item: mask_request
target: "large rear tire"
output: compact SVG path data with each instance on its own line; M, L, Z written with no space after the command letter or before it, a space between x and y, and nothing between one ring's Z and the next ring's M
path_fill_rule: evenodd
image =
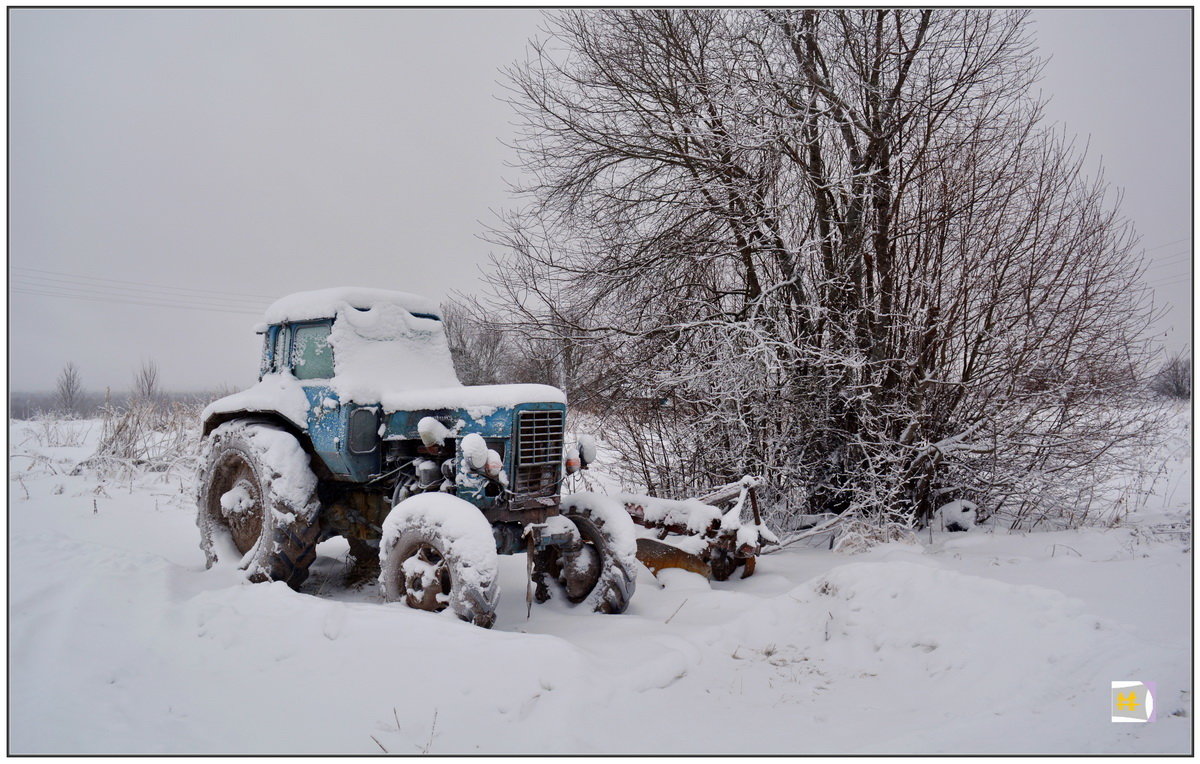
M450 609L461 619L485 628L493 626L499 592L496 544L490 525L477 507L462 499L443 493L419 493L397 504L385 519L380 547L380 587L385 602L405 602L409 607L434 612Z
M200 467L197 523L208 568L223 555L237 560L251 582L282 581L297 589L307 577L308 569L315 558L320 527L316 477L311 468L308 455L293 434L263 421L239 420L219 425L204 442Z

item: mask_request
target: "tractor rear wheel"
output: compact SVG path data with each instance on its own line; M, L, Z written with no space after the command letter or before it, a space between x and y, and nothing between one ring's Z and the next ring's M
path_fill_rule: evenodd
M198 479L199 488L197 521L208 568L221 557L238 561L251 581L282 581L297 589L307 577L308 569L315 558L319 533L317 479L310 466L309 457L293 434L263 421L241 420L221 424L205 440Z

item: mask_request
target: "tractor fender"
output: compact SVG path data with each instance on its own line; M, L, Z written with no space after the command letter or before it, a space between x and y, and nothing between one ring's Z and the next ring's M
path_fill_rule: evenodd
M298 426L291 420L276 411L248 409L212 413L203 419L202 436L207 438L214 429L227 422L242 419L258 421L272 424L292 434L309 456L312 467L319 479L325 481L333 478L333 474L316 451L306 430Z

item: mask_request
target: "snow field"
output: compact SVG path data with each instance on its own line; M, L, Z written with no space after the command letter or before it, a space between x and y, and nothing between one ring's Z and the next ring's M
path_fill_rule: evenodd
M20 421L10 426L10 753L464 753L621 753L1188 752L1191 747L1191 539L1171 524L1190 526L1190 451L1175 449L1160 498L1119 528L1020 534L985 527L968 534L922 532L922 545L888 544L856 556L821 548L792 548L760 558L756 576L719 583L676 569L655 578L642 568L628 613L601 617L556 599L526 614L524 555L499 558L500 604L493 630L381 601L374 586L347 586L344 540L325 541L302 593L277 583L252 585L227 564L205 571L187 474L67 475L94 448L95 422L84 446L42 447ZM1111 724L1108 683L1125 679L1157 681L1158 719L1154 724Z

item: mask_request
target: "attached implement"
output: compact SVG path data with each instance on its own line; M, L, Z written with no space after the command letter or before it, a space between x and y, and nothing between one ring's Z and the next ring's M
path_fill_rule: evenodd
M766 544L777 543L777 538L762 521L755 490L762 480L747 475L739 481L722 486L697 499L677 501L633 494L618 494L612 497L622 502L635 524L655 533L644 534L637 542L637 558L655 573L664 568L682 568L718 581L728 580L738 568L743 568L742 579L751 576L755 569L756 558ZM745 517L747 504L750 510L749 517Z

